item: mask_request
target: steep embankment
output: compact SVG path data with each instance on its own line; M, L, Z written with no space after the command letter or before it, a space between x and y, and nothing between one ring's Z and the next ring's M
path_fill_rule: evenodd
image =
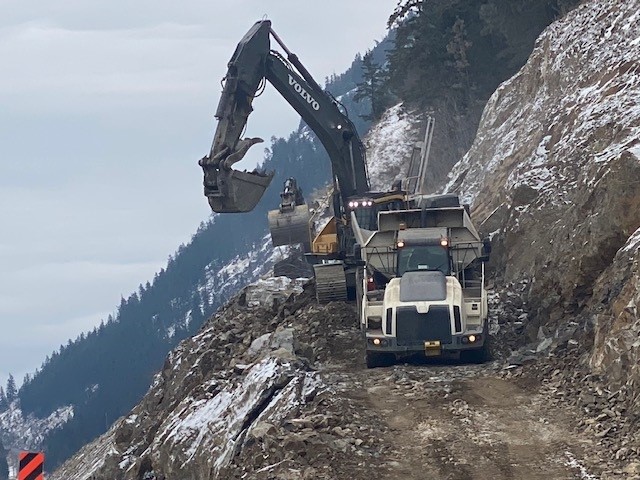
M353 306L341 303L315 304L313 285L279 279L264 281L247 288L205 325L201 332L172 352L144 400L100 438L94 441L49 478L53 480L169 479L178 478L204 480L241 478L264 479L344 479L365 480L371 478L392 479L400 478L495 479L531 478L532 471L541 478L573 478L606 463L584 438L573 436L568 422L578 411L563 405L549 412L549 397L526 382L516 382L501 363L482 365L404 365L368 371L363 363L364 351Z
M640 224L640 161L640 42L639 1L588 2L542 33L528 64L514 77L500 86L485 109L477 138L471 150L455 168L447 190L460 190L468 202L473 204L475 217L483 221L485 230L494 232L500 255L496 266L507 282L527 278L532 280L531 301L542 323L556 321L566 313L575 313L586 305L594 281L612 261L614 256Z
M531 314L526 328L528 340L542 340L538 350L550 349L550 359L560 370L546 370L556 384L572 383L573 393L564 400L573 402L582 388L579 402L593 418L581 426L614 449L618 458L627 458L640 443L636 428L640 402L639 280L640 172L640 1L634 0L589 1L546 30L538 40L529 61L519 73L500 87L487 104L473 148L454 169L446 189L463 192L483 230L493 236L495 273L506 283L519 283Z

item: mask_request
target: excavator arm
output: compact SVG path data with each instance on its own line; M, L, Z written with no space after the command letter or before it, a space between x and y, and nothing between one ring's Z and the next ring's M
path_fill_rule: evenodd
M260 199L271 181L273 173L257 172L243 172L232 169L232 165L241 159L253 144L263 141L258 138L241 138L252 109L252 102L265 79L270 82L315 133L329 154L334 178L344 206L348 197L363 194L369 190L364 149L353 124L341 110L337 101L320 87L295 55L291 53L271 28L271 21L265 20L256 23L240 41L229 63L222 94L215 114L218 123L210 153L199 161L204 173L204 192L214 212L244 212L252 210ZM287 59L269 47L271 35L287 53Z

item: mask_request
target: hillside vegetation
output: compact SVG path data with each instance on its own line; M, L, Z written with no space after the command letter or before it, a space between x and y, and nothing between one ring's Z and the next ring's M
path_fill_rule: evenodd
M433 191L441 186L452 167L471 147L485 104L500 83L512 76L525 64L539 34L553 21L581 2L577 0L401 0L389 20L389 25L396 28L395 46L389 53L384 72L386 91L392 93L384 98L400 98L411 109L424 113L431 113L436 119L431 164L429 170L429 185Z

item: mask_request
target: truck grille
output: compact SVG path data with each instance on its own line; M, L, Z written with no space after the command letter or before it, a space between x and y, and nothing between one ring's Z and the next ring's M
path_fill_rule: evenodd
M398 346L414 346L422 348L425 341L431 341L438 340L443 344L451 344L452 340L449 310L449 306L431 306L427 313L418 313L415 307L398 307L396 313L396 334Z

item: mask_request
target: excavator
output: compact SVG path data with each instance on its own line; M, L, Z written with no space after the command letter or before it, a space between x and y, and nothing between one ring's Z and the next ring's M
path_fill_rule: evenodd
M333 177L333 217L311 243L310 257L314 267L318 301L345 300L351 290L355 296L355 273L357 266L353 251L355 240L350 225L351 211L365 209L370 213L363 216L377 222L377 211L392 208L405 198L401 191L370 193L364 146L353 124L340 103L317 83L295 54L290 51L272 28L270 20L262 20L255 23L238 44L229 62L222 93L215 115L218 121L210 153L199 161L204 173L204 193L212 210L221 213L247 212L254 208L271 182L274 173L259 171L250 172L234 170L233 165L242 159L252 145L261 142L261 138L242 138L252 107L252 101L267 80L296 111L317 136L329 155ZM283 200L279 209L270 213L270 226L274 244L305 243L310 236L308 207L295 199L297 186L291 181L281 196ZM287 55L271 49L271 37Z

